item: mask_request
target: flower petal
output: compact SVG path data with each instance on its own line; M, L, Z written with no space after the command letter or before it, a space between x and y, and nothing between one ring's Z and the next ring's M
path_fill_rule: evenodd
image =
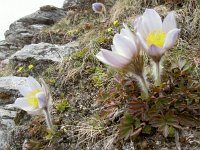
M38 99L38 105L40 109L41 107L41 109L45 107L47 107L46 99L47 101L45 93L41 92L36 95Z
M147 53L153 60L153 61L157 62L161 62L160 61L166 49L158 47L152 44L152 45L149 46L149 49Z
M117 53L117 51L114 45L111 45L111 47L112 51Z
M157 12L153 9L146 9L143 15L142 21L143 20L144 22L143 23L147 25L148 32L152 32L158 30L162 30L162 22L161 18Z
M123 56L129 59L130 59L134 56L133 55L137 54L137 49L135 43L131 41L131 40L124 36L119 34L116 34L113 39L113 44L114 44L118 54Z
M21 86L17 87L21 95L22 94L24 97L27 96L27 94L29 94L32 90L30 87L26 86Z
M17 98L14 103L13 105L15 105L13 106L21 109L25 111L32 111L36 108L33 107L28 103L26 98Z
M175 29L176 28L177 28L175 16L174 12L170 12L165 18L163 22L163 30L167 33L171 30Z
M120 68L124 67L124 65L128 64L130 60L118 54L111 51L105 49L101 49L101 50L96 56L100 61L115 68Z
M147 53L149 48L144 39L138 31L136 34L139 40L139 42L145 51L146 51Z
M34 115L38 115L42 114L42 109L34 109L36 110L28 111L26 112L29 114Z
M52 99L49 87L41 77L40 80L42 86L42 90L44 93L46 97L46 101L47 105L48 106L52 104Z
M163 48L158 47L152 44L152 45L149 46L148 55L153 56L162 56L165 51L165 49Z
M166 49L169 49L175 45L178 35L178 34L180 31L180 29L176 29L178 28L174 29L168 32L166 37L165 42L163 47Z
M27 82L31 89L33 90L37 89L42 90L41 85L37 82L38 81L34 79L34 78L30 76L27 78Z
M148 28L146 23L144 23L144 20L142 16L137 17L134 21L133 24L135 30L140 33L143 38L146 38L148 34L148 29L146 28Z
M123 23L124 28L121 29L120 34L121 35L125 36L126 37L127 37L134 42L135 40L135 38L132 32L128 27L127 25Z

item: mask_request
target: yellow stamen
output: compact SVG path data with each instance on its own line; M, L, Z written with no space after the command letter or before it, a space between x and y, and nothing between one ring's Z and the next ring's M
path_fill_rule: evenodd
M154 44L156 46L161 48L162 47L163 47L166 37L166 33L162 31L158 30L156 31L150 32L147 37L146 40L147 44L150 45Z
M39 107L38 106L38 99L36 95L41 91L37 89L32 91L27 95L26 99L27 98L29 105L30 105L35 108Z

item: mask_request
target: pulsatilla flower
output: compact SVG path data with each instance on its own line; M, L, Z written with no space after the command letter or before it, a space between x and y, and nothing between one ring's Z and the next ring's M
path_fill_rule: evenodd
M49 109L51 101L51 97L48 86L46 84L42 78L41 80L41 84L36 81L33 77L28 77L25 85L23 86L19 86L18 89L19 91L24 97L17 98L13 105L13 106L21 109L28 112L29 114L33 114L38 115L42 113L43 112L45 116L47 124L49 128L52 128L52 123L49 111Z
M97 3L93 3L92 6L93 11L96 13L102 14L106 12L106 8L105 8L104 4L96 2Z
M141 44L146 53L153 59L155 68L154 74L155 80L155 84L159 86L160 86L161 82L161 80L160 76L161 72L160 61L162 57L166 50L171 48L175 45L180 29L177 28L174 12L170 12L162 22L161 18L157 12L155 10L151 9L146 9L143 15L137 18L134 23L134 28L136 29L137 33L137 37L138 37Z
M146 9L143 15L135 20L135 25L134 25L137 32L137 35L144 49L149 56L155 61L159 61L166 50L172 48L174 45L178 36L179 31L181 30L177 28L174 12L170 12L166 17L163 22L162 22L161 18L157 12L155 10L151 9Z
M138 51L137 46L134 39L134 36L130 30L126 25L125 28L121 29L121 32L114 35L113 41L113 45L111 45L111 47L112 51L105 49L101 49L101 50L96 56L100 61L115 68L123 68L131 62L133 58L137 56L138 55Z
M106 9L104 4L103 3L99 3L97 2L92 4L92 8L94 12L100 14L103 18L102 17L103 21L102 19L103 23L106 19Z
M111 47L112 51L104 49L101 49L101 50L96 56L100 61L115 68L120 69L126 72L131 73L133 74L135 78L139 81L140 86L146 97L147 99L148 97L148 89L146 81L144 75L144 64L143 55L142 57L139 53L139 46L137 40L134 35L128 27L124 24L124 28L121 29L120 34L115 34L113 40L113 45L111 45Z

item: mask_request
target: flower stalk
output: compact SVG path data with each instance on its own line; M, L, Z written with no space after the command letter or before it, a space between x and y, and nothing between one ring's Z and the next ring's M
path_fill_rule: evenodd
M160 62L155 62L155 85L157 86L161 86L161 71L160 68L161 70L160 66Z
M92 8L95 13L97 13L102 16L102 21L103 23L106 19L106 9L104 4L102 3L97 2L92 4Z
M49 111L47 108L44 108L43 111L45 118L46 123L48 128L52 130L53 130L53 125L50 112Z
M138 54L131 62L131 63L127 65L124 69L124 71L125 73L130 72L133 74L139 85L144 95L144 99L148 99L149 97L148 86L144 73L144 55L142 54Z
M144 92L144 97L145 99L149 98L149 95L147 83L144 77L144 76L139 77L141 78L141 82L140 83L142 88L143 94Z

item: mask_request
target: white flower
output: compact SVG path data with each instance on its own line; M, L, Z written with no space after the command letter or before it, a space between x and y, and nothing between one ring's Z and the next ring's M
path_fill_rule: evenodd
M18 88L20 92L24 97L17 98L13 105L13 106L21 109L26 111L30 114L40 114L43 109L44 109L48 110L51 98L48 87L47 86L43 80L41 78L41 85L32 77L28 77L26 82L25 86L19 86Z
M120 34L115 34L113 40L113 45L111 45L111 47L112 51L105 49L101 49L101 50L96 56L100 61L115 68L122 68L131 62L138 54L138 50L137 45L135 41L135 38L130 29L124 24L124 28L121 29Z
M175 19L174 12L170 12L166 17L163 22L162 22L161 18L157 12L155 10L151 9L146 9L142 16L138 17L135 21L134 24L134 28L136 29L138 37L142 46L148 55L152 57L155 61L160 61L160 59L166 50L172 48L176 42L180 29L177 28Z

